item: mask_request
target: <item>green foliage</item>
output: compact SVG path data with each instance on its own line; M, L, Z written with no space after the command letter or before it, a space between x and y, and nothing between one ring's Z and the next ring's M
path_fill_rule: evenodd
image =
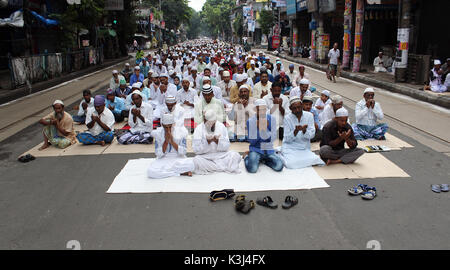
M233 28L235 33L238 37L242 37L243 35L243 16L241 13L238 13L236 17L233 22Z
M182 23L189 23L191 16L191 10L188 4L188 0L165 0L161 2L161 9L163 13L163 17L166 24L166 28L169 29L178 30L178 29Z
M203 22L209 26L210 33L216 38L221 35L225 35L227 37L231 36L232 31L229 17L231 16L232 10L235 5L235 0L206 0L201 12L201 16L203 20Z
M268 35L275 22L275 18L272 11L270 10L266 10L262 9L260 13L260 17L258 20L259 25L260 23L262 33L266 35Z

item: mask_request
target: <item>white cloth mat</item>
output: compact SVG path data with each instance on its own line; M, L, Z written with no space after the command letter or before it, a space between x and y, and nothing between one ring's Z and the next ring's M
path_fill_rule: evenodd
M233 189L237 192L264 191L271 190L291 190L321 188L325 188L330 186L316 172L312 167L302 169L292 170L284 168L282 172L276 172L262 163L256 174L251 174L246 171L243 160L240 165L241 173L239 174L216 173L209 175L193 175L193 177L184 176L161 179L153 179L147 178L147 168L154 159L143 159L129 160L120 173L116 176L107 193L148 193L171 192L198 193L208 193L214 190Z

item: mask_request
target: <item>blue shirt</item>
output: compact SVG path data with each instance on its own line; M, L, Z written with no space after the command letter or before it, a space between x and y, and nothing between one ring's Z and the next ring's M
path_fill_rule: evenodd
M274 154L274 150L273 143L277 138L276 119L273 115L267 114L266 116L269 124L265 131L261 131L257 129L257 119L256 115L255 115L247 120L246 125L248 132L248 140L250 143L249 150L262 154Z
M143 83L144 79L144 75L141 73L139 73L139 77L138 79L135 73L133 73L130 78L130 80L129 84L132 85L137 82L139 81L139 82Z
M131 92L131 88L127 86L125 89L125 92L124 90L123 95L128 96ZM115 95L118 97L121 93L122 95L122 92L119 86L115 91Z
M321 130L321 127L319 119L319 114L315 108L313 106L310 111L313 115L314 117L314 121L317 125L319 130L320 128Z
M122 110L124 110L125 104L124 105L124 101L122 98L114 97L114 102L112 102L108 99L106 99L105 106L105 107L109 108L109 106L113 106L115 110L111 111L115 114L121 114Z

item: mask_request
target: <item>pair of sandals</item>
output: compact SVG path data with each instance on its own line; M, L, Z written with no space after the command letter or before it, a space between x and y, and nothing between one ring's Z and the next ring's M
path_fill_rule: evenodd
M270 196L266 196L266 197L257 199L257 204L259 205L273 209L275 209L278 207L278 203L277 205ZM284 209L288 209L298 204L298 198L288 195L287 197L286 195L285 201L282 205L283 210Z
M246 214L248 214L250 211L251 210L255 208L255 203L253 200L247 201L245 195L240 195L236 197L235 202L235 209L240 212Z
M444 192L448 192L449 190L449 186L450 185L446 184L437 185L439 184L435 184L431 185L431 187L432 191L437 193Z
M18 161L24 163L37 159L35 157L30 154L28 154L23 156L22 156L18 158Z
M359 184L349 189L348 188L348 193L353 196L356 196L361 195L362 199L368 200L372 200L377 196L375 187L371 187L367 185L363 184Z

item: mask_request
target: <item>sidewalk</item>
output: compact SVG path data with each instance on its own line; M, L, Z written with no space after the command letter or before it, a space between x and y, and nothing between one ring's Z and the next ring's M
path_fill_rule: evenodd
M375 73L372 71L357 73L341 70L341 77L347 78L356 81L402 94L410 96L414 98L450 109L450 92L440 93L436 93L429 91L419 90L424 86L405 83L394 83L394 76L382 73ZM328 65L314 62L308 58L304 58L288 56L286 53L281 53L276 57L282 58L300 64L323 71L326 71ZM265 50L265 52L273 56L277 56L272 52Z
M16 89L10 89L0 90L0 105L8 102L31 94L36 93L60 84L80 77L91 73L119 63L131 58L133 56L129 55L117 59L113 59L105 61L101 64L89 67L85 69L66 74L60 77L45 81L36 83L31 85L31 89L26 85Z

